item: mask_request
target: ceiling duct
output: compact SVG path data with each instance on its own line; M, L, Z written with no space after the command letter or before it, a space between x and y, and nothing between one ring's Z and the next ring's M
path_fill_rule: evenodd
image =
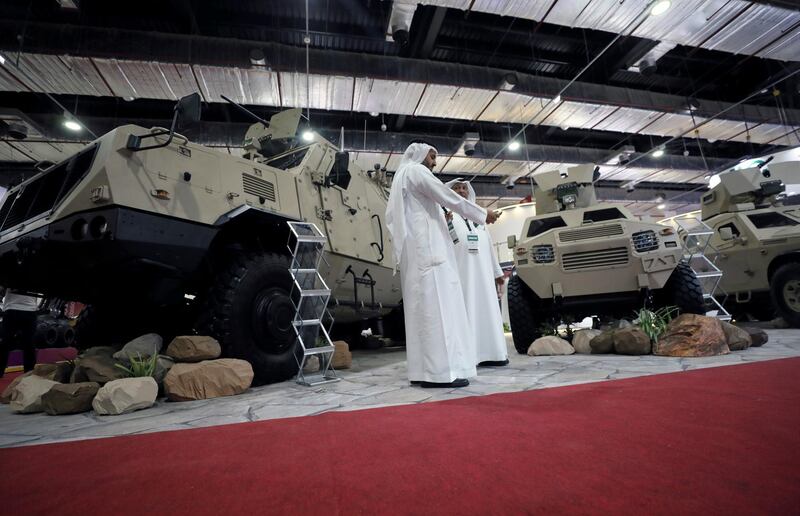
M633 66L629 67L629 71L637 71L645 76L651 76L655 74L657 70L657 64L658 60L671 50L676 47L675 43L666 42L662 41L651 50L637 62Z
M404 4L400 5L395 5L392 11L389 22L389 28L387 38L391 37L395 42L402 46L406 46L409 42L411 25L416 8L416 4Z

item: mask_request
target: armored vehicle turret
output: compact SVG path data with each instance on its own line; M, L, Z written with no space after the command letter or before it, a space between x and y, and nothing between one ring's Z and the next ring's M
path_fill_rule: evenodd
M367 173L349 160L350 156L316 133L309 143L298 138L299 109L278 113L268 121L259 118L246 134L244 158L193 143L175 131L183 122L199 120L200 102L196 93L177 103L171 129L120 126L89 144L83 150L9 190L0 204L0 285L90 304L78 323L77 342L82 346L117 344L142 332L157 331L166 335L194 331L218 338L226 356L248 359L254 367L257 384L283 380L297 373L299 352L292 326L294 311L287 245L289 233L286 221L307 221L316 224L325 235L328 266L321 273L333 293L331 310L339 322L381 316L400 306L399 278L393 275L391 242L382 225L388 193L384 177Z
M593 184L599 177L598 168L592 164L533 173L537 215L525 221L520 237L510 236L508 244L514 250L515 272L508 285L509 316L516 349L524 354L533 340L539 336L541 325L591 316L620 318L631 316L634 309L645 305L676 306L683 312L704 314L704 301L702 289L691 268L681 260L682 253L677 236L670 227L638 220L625 208L597 202Z

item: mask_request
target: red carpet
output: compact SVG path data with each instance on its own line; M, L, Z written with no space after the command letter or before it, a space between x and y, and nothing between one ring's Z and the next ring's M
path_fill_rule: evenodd
M4 514L316 514L565 514L800 514L800 358L682 373L425 404L153 434L0 450L0 505Z

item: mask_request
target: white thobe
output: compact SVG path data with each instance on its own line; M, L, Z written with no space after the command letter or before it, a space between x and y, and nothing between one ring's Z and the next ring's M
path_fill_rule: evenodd
M475 339L471 334L454 252L441 208L443 206L472 221L483 222L486 218L486 210L457 195L433 175L431 171L421 164L410 164L400 169L393 179L392 195L402 195L403 218L406 233L399 263L405 320L408 373L410 381L447 382L476 376L475 357Z
M454 247L467 313L470 323L470 331L474 334L476 342L476 363L487 361L505 361L508 356L497 292L495 278L504 276L490 236L484 225L476 225L465 221L462 217L454 214L452 223L459 240ZM468 235L471 229L478 238L478 252L468 251Z

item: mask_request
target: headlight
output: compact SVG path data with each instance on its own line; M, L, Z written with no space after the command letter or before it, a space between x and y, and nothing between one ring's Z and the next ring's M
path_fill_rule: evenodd
M658 249L659 245L658 237L655 232L651 230L639 232L633 234L632 237L633 244L636 251L641 253L651 251Z
M535 263L551 263L555 261L553 246L549 245L539 245L532 248L532 257Z

